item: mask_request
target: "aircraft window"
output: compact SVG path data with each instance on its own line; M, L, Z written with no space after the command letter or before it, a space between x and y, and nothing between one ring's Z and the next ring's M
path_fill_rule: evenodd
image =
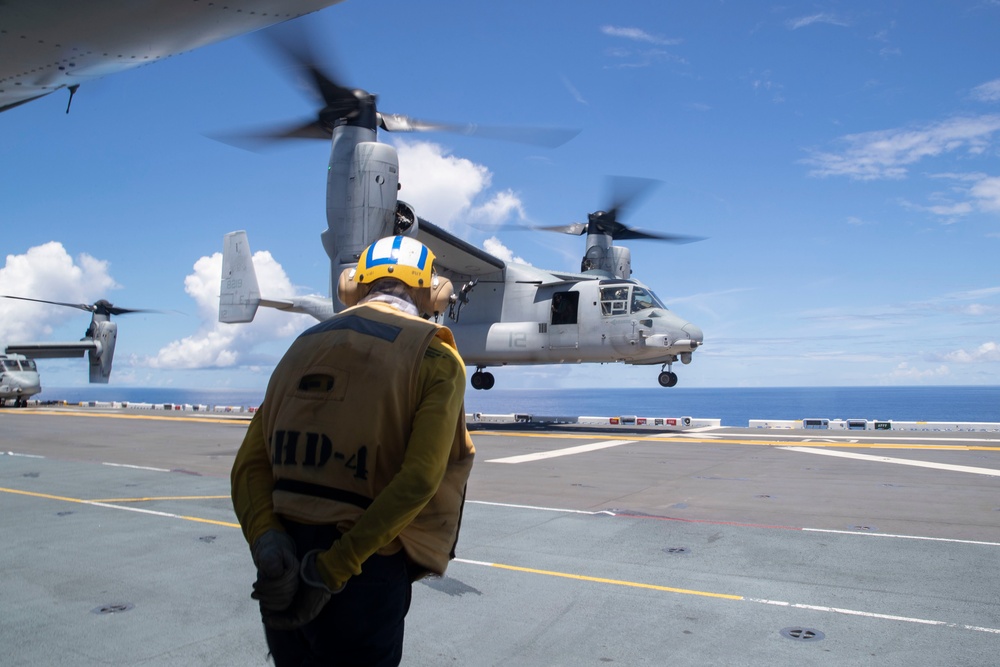
M553 294L551 307L552 311L551 322L554 325L567 324L577 324L579 292L557 292Z
M19 370L17 360L2 360L0 363L2 363L3 369L9 371L15 371Z
M620 285L618 286L601 288L601 302L602 314L606 316L623 315L628 313L629 285Z
M24 370L31 371L36 371L37 369L35 362L31 359L27 359L23 361L22 360L21 365Z
M652 308L658 307L658 302L652 294L646 290L640 287L634 287L632 292L631 311L633 313Z

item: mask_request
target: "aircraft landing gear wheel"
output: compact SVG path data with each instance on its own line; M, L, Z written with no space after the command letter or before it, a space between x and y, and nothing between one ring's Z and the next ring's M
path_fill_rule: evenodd
M471 386L477 390L490 390L494 385L495 379L492 373L477 370L471 377Z
M677 375L671 371L664 371L659 374L658 379L659 384L663 387L672 387L676 385L678 381Z

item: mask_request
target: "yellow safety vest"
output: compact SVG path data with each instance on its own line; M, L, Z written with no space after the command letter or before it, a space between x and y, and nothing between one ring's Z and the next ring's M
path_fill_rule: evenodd
M303 333L290 347L272 375L264 399L266 411L263 427L274 476L274 512L300 522L350 527L401 468L419 398L417 388L420 365L435 335L454 346L451 330L419 318L363 305L349 309ZM441 575L454 552L474 450L462 415L455 429L445 476L435 496L397 538L414 563Z

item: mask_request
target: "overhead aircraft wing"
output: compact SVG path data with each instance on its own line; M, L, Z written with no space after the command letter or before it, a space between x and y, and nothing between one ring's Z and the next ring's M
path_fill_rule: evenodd
M65 88L70 89L99 78L276 24L324 8L342 0L233 0L227 3L205 2L131 2L120 0L3 0L0 5L0 112Z
M98 349L98 343L92 339L72 342L39 342L8 345L6 349L6 354L21 354L30 358L37 359L82 357L89 351Z
M439 227L423 219L419 219L416 238L430 249L434 254L438 265L455 273L475 277L502 272L506 266L505 262L485 251L474 246Z

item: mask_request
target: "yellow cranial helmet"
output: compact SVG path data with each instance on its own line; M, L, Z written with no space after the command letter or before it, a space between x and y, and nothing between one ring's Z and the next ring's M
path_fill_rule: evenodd
M413 238L401 236L382 238L372 244L361 254L352 280L359 284L369 284L381 278L394 278L411 287L418 288L430 288L432 281L432 270L435 256L427 247Z

